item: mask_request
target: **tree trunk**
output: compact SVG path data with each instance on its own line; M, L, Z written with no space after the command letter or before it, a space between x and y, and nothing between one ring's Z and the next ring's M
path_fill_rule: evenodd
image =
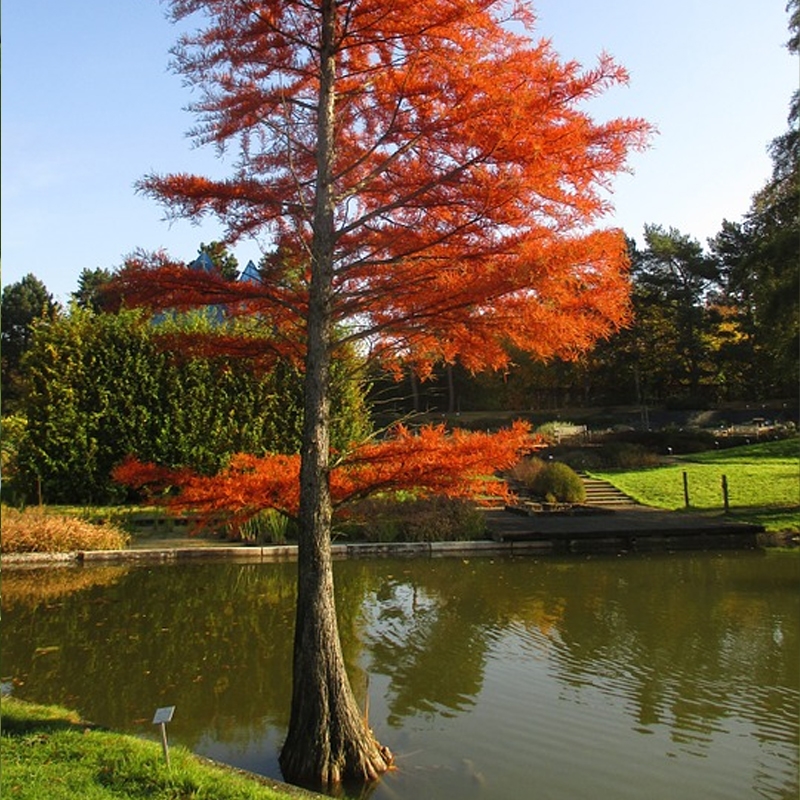
M409 377L411 390L412 404L412 410L416 413L420 411L420 396L417 376L413 365L409 367Z
M453 414L456 410L456 405L455 388L453 370L453 365L450 363L446 363L446 371L448 387L448 413Z
M298 589L293 657L293 686L289 730L279 759L285 780L316 788L330 789L346 782L374 781L391 766L392 754L376 742L356 701L346 673L336 618L331 551L331 526L332 510L329 487L330 369L332 333L332 285L335 234L333 189L335 70L334 52L335 0L323 0L322 11L321 74L318 125L318 168L313 228L301 464L300 531L298 562Z

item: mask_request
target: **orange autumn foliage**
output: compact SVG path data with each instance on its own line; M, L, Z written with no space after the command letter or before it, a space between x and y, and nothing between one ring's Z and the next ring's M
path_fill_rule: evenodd
M594 227L610 208L608 182L625 167L628 151L644 147L651 128L642 119L593 120L582 106L592 97L628 80L626 71L605 54L592 69L560 60L549 41L534 39L535 19L522 3L425 0L357 0L336 13L333 141L317 142L320 10L304 2L174 1L176 18L203 11L207 28L184 35L176 49L176 68L197 91L195 141L241 151L236 174L225 180L182 174L147 176L139 188L162 202L172 216L198 220L213 214L226 226L228 242L257 237L274 248L260 265L261 282L229 282L218 275L191 271L161 255L132 257L113 286L115 301L157 309L220 305L230 317L258 317L270 335L270 344L249 341L246 356L269 361L279 356L303 359L314 239L320 228L314 213L321 160L330 159L330 240L331 320L347 341L360 341L389 369L411 362L423 375L434 362L458 360L469 369L507 367L509 345L542 357L572 357L625 324L629 313L626 245L622 231ZM221 338L209 345L195 338L183 346L242 355L242 343Z
M495 471L510 468L533 442L528 424L517 422L510 428L495 434L457 430L449 433L443 426L426 426L414 432L400 425L387 438L361 444L335 462L330 474L331 496L336 507L381 491L405 489L457 498L491 497L508 499L508 484L493 478ZM293 517L298 516L300 455L273 454L261 457L238 453L228 467L213 477L202 476L185 469L175 470L128 459L115 468L114 477L118 482L161 498L174 511L196 511L208 517L220 511L246 518L265 508L272 508Z

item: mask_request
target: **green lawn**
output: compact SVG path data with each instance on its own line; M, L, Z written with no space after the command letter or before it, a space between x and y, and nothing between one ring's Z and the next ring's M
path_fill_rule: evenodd
M800 439L790 439L702 453L674 459L674 463L654 468L623 471L596 471L591 474L610 482L643 504L672 510L685 509L683 473L687 475L691 511L723 511L722 475L727 477L730 509L734 518L763 524L768 531L800 531Z
M160 744L87 726L75 712L57 707L34 705L5 696L2 700L2 735L0 739L0 796L5 800L75 800L118 800L122 798L164 800L294 800L319 796L286 787L275 789L262 782L198 759L183 747L170 747L171 768L167 769Z

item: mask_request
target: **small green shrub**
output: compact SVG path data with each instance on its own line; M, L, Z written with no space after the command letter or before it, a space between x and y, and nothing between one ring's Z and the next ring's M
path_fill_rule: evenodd
M583 503L586 498L585 488L581 479L573 469L561 462L553 462L545 465L536 478L531 488L534 493L544 498L549 502Z

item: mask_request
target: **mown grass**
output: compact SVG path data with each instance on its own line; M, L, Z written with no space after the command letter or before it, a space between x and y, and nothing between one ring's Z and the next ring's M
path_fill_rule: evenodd
M680 458L667 465L648 469L593 471L594 476L607 480L643 504L671 510L685 509L683 473L687 475L690 509L696 511L724 511L722 476L727 478L730 513L735 519L763 524L768 531L800 531L800 440L795 438L716 451L709 451Z
M21 510L3 504L2 509L2 526L0 532L0 551L4 553L51 553L92 550L122 549L129 542L129 535L113 524L97 525L73 516L54 513L45 507L31 507Z
M5 800L117 800L121 798L159 800L285 800L316 796L293 788L272 785L196 758L184 747L170 747L170 769L166 765L160 744L98 729L82 722L77 713L60 707L30 704L5 696L0 706L2 713L0 796Z

